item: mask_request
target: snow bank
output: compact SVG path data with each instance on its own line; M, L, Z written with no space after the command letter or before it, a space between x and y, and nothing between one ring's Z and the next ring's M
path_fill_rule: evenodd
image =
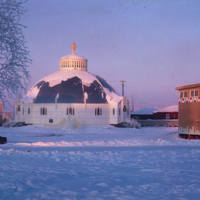
M178 137L177 128L143 128L139 129L131 128L118 128L110 126L97 126L74 128L59 128L53 127L31 126L26 127L12 128L0 128L1 136L6 136L8 139L8 145L15 146L46 147L120 147L143 146L173 145L193 145L195 144L200 145L200 141L198 140L191 141L182 139Z
M0 127L0 135L8 137L8 144L0 146L0 187L1 199L49 199L70 200L85 199L90 200L94 199L125 200L156 199L163 199L167 200L176 199L180 200L185 199L190 200L199 199L200 193L200 170L199 172L200 161L199 157L200 151L200 140L185 140L178 137L177 128L140 128L142 129L117 128L110 126L102 126L84 127L73 129L67 129L51 127L33 126L26 127L4 128Z

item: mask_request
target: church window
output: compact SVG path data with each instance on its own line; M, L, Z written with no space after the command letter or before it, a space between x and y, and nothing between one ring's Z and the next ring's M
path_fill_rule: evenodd
M47 108L42 107L41 109L40 107L40 115L47 115Z
M115 108L113 108L113 115L115 115Z
M29 107L27 112L28 112L29 115L30 113L30 109Z
M69 114L73 115L72 114L72 108L69 108Z
M72 107L66 109L66 114L69 115L74 115L75 113L75 112L74 108L70 108Z
M103 115L102 114L102 108L95 108L95 116Z

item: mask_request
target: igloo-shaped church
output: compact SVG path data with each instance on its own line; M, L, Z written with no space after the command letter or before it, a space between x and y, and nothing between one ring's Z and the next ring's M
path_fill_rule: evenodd
M76 55L76 44L72 43L72 54L65 56L60 59L60 71L56 72L45 77L36 83L28 92L26 97L22 100L18 100L16 104L15 121L18 122L24 122L28 124L48 125L57 126L72 123L83 125L97 125L118 124L129 120L130 116L130 107L128 99L126 97L118 95L112 87L102 78L87 71L87 60L83 57Z

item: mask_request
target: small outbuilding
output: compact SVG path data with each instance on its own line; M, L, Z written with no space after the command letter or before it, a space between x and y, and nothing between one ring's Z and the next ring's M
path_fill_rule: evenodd
M176 105L171 105L173 106L169 106L155 111L153 115L154 115L154 119L165 120L177 120L178 118L178 106Z
M179 128L178 133L179 131L179 136L183 138L187 138L192 139L190 138L199 139L200 137L200 83L196 84L193 84L176 87L176 90L178 90L179 104Z
M142 126L158 126L173 127L177 127L178 125L178 106L176 105L172 105L158 110L152 109L144 109L131 113L131 118L132 118L138 121L141 125Z
M131 112L131 118L137 120L145 120L154 119L153 112L156 110L153 108L145 108L135 111Z

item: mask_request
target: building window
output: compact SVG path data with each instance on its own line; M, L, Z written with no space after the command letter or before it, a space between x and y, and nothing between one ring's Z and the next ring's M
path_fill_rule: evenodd
M113 109L112 112L113 110L113 115L115 115L115 108L113 108Z
M95 116L103 115L102 114L102 108L95 108Z
M40 115L47 115L47 108L43 108L45 107L41 108L40 109Z
M75 113L74 108L67 108L66 110L66 114L69 115L74 115Z
M188 93L187 95L187 92L184 92L184 97L187 97Z
M183 92L180 92L180 98L183 98Z
M196 91L192 90L191 93L191 97L195 97L193 96L197 97L199 93L198 90L194 90Z
M49 123L53 123L53 119L49 119Z
M29 107L27 112L28 112L29 115L30 113L30 109Z

